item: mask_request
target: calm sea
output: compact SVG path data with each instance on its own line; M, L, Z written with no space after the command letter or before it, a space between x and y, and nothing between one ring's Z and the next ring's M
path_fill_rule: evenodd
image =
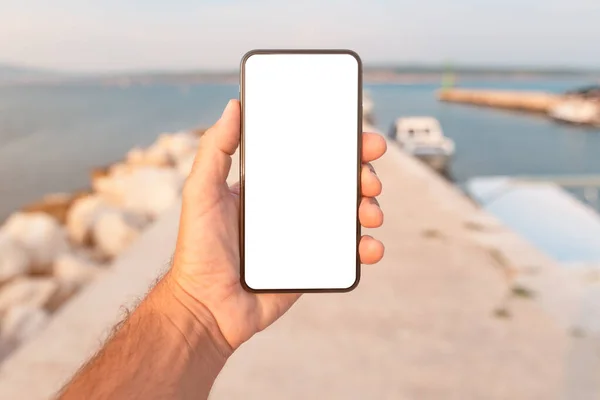
M237 85L207 85L185 87L169 86L150 86L125 88L88 86L40 87L0 87L0 219L23 204L35 200L48 193L65 192L87 187L91 168L120 160L131 147L149 145L160 133L212 124L229 98L237 97ZM437 84L386 84L366 86L374 101L377 125L384 131L399 116L432 115L440 120L446 134L456 140L457 152L452 168L453 177L460 182L472 176L487 175L600 173L600 131L559 125L540 117L516 113L436 102L435 95ZM588 83L579 81L538 81L469 82L460 85L466 87L545 90L559 92Z

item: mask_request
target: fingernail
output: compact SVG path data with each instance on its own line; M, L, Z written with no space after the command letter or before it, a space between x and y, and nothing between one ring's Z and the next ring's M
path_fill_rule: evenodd
M233 105L233 100L229 100L222 114L222 117L227 114L232 107Z

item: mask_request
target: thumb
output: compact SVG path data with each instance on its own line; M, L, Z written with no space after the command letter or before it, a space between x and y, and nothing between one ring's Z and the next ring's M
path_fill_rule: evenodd
M221 117L217 123L210 128L202 135L189 179L192 186L199 188L203 188L212 187L225 184L232 162L231 157L235 152L238 146L240 138L240 105L238 100L230 100L225 108Z

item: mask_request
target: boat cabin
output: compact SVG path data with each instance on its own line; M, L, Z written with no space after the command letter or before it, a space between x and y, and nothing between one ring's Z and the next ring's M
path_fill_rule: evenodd
M436 143L443 141L444 137L440 124L435 118L429 117L411 117L407 118L398 118L390 130L390 136L400 142Z

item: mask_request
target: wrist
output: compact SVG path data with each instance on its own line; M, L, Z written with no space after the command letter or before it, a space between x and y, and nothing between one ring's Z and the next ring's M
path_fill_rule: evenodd
M233 350L221 332L216 320L208 308L196 300L191 301L189 294L167 273L156 286L151 297L151 306L168 320L180 333L182 337L190 347L192 351L201 353L203 358L210 354L213 362L224 364L231 354Z

